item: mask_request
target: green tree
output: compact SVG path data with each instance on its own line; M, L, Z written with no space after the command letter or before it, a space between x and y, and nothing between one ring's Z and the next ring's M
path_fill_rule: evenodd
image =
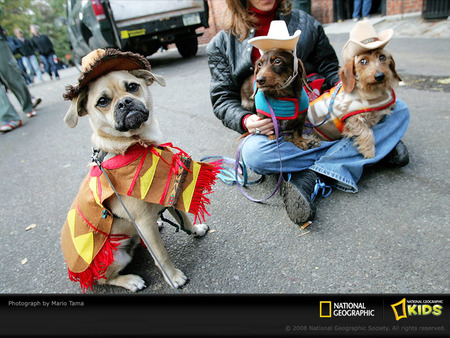
M65 61L65 55L71 53L67 35L67 28L62 23L61 19L66 17L66 0L0 0L0 6L3 12L1 20L1 25L7 30L9 35L13 35L13 31L16 27L22 29L26 38L31 38L29 27L32 23L38 26L41 33L47 35L51 40L54 46L55 53L61 60Z

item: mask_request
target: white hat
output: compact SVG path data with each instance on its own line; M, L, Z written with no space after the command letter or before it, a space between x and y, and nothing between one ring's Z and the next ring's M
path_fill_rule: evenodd
M390 41L393 35L394 31L391 29L384 30L377 34L369 20L362 20L357 23L350 33L349 39L346 44L343 48L342 53L342 57L344 64L347 59L353 59L355 56L367 51L382 48Z
M273 49L281 49L285 50L294 51L300 35L302 31L298 30L290 37L285 21L281 20L275 20L271 22L269 30L267 36L261 36L252 38L248 42L254 46L262 51Z

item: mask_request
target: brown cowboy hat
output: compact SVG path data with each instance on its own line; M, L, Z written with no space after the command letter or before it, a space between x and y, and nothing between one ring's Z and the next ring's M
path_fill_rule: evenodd
M150 71L151 67L149 62L144 56L130 52L122 52L116 49L108 48L110 49L98 49L91 52L82 58L82 72L75 87L70 85L66 87L66 93L62 94L65 100L71 100L79 95L80 90L86 86L91 82L111 71L144 69Z
M344 63L349 59L353 59L355 56L367 51L382 48L390 41L393 36L394 32L391 28L380 32L378 35L369 20L362 20L357 23L350 33L349 39L346 44L343 48L342 53L342 58Z

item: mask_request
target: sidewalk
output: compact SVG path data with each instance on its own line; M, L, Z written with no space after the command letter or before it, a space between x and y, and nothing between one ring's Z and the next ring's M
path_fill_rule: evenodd
M450 38L450 20L429 21L425 20L417 14L412 15L377 16L372 16L369 20L372 24L377 32L390 28L394 30L396 37L412 37L435 38ZM349 33L356 23L351 19L336 23L324 24L325 32L327 35Z

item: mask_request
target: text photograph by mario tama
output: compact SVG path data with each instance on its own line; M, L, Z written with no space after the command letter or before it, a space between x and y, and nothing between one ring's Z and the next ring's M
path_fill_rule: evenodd
M123 328L133 327L133 333L160 335L194 335L221 336L247 335L254 336L299 336L324 337L337 336L341 337L367 335L371 336L408 337L450 337L450 316L449 307L450 297L446 295L328 295L232 295L95 295L0 295L0 332L7 334L26 335L54 335L67 333L67 327L71 326L71 334L120 334L116 325L98 327L97 323L108 323L120 321ZM80 325L70 326L75 321Z

